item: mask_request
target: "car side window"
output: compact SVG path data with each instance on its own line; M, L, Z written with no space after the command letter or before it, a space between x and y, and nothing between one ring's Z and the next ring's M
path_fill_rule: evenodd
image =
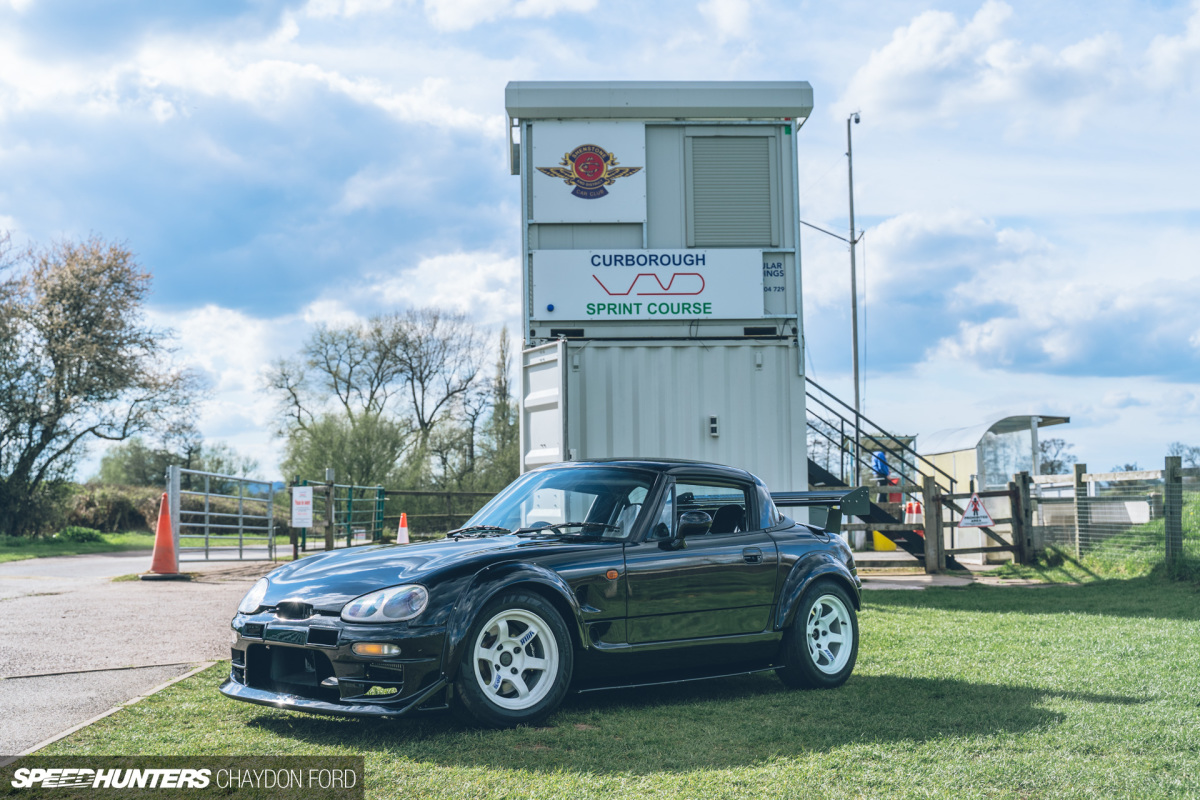
M760 529L756 519L751 519L754 507L751 501L751 495L747 487L715 481L684 479L676 482L674 512L676 521L684 513L696 511L706 514L711 520L708 535L725 535Z
M675 488L672 483L667 489L658 518L651 527L648 538L656 540L671 538L675 530L674 500L675 494Z

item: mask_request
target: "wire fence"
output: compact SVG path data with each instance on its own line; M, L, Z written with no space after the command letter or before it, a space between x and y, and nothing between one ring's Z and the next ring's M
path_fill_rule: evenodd
M313 528L297 528L298 548L303 551L313 548L322 549L325 545L326 528L331 528L333 547L348 547L379 542L385 538L384 518L385 490L380 486L363 486L313 483L304 480L294 482L293 486L312 486L312 504Z
M1088 474L1085 465L1077 465L1074 475L1038 476L1033 491L1035 548L1050 545L1107 574L1146 574L1165 561L1171 572L1200 570L1200 469L1183 469L1169 458L1163 470L1144 470Z

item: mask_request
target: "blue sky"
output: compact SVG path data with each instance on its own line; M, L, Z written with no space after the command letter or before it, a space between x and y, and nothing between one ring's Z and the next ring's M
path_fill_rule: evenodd
M204 433L253 454L273 473L279 445L269 434L273 400L260 388L263 365L294 350L314 322L343 320L409 305L444 305L469 310L488 326L517 325L518 182L506 173L503 86L511 79L693 79L810 80L816 111L800 132L802 216L817 225L846 229L845 118L851 110L863 113L854 131L857 219L866 230L863 285L868 413L899 433L930 432L1010 411L1070 414L1073 424L1057 430L1094 469L1132 461L1157 466L1171 440L1200 444L1200 156L1200 3L865 2L827 3L736 0L666 3L536 0L343 0L83 4L37 0L0 0L0 226L32 242L96 233L127 242L155 277L150 317L179 331L180 356L206 374L213 388L200 420ZM805 319L812 375L849 395L848 255L839 241L805 230L804 241Z

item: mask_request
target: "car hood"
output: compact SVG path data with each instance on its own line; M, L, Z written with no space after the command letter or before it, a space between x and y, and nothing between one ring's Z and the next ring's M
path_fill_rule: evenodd
M457 539L448 539L405 545L360 546L306 557L277 569L268 576L270 586L263 602L271 607L284 600L298 600L309 603L319 612L338 613L349 600L371 591L407 583L429 584L434 573L448 571L472 561L489 562L488 553L498 555L497 551L516 551L531 546L557 544L552 542L534 542L514 536Z

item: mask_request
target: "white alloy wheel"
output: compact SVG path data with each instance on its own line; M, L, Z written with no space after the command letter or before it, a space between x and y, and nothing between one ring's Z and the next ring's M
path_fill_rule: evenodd
M532 611L515 608L502 611L490 619L481 629L474 645L473 660L475 678L487 699L498 707L515 711L529 709L541 701L552 689L559 667L558 645L552 630L545 620Z
M851 657L854 643L850 614L842 599L833 594L822 594L813 604L809 614L806 629L806 642L813 665L824 674L833 675L841 671Z

